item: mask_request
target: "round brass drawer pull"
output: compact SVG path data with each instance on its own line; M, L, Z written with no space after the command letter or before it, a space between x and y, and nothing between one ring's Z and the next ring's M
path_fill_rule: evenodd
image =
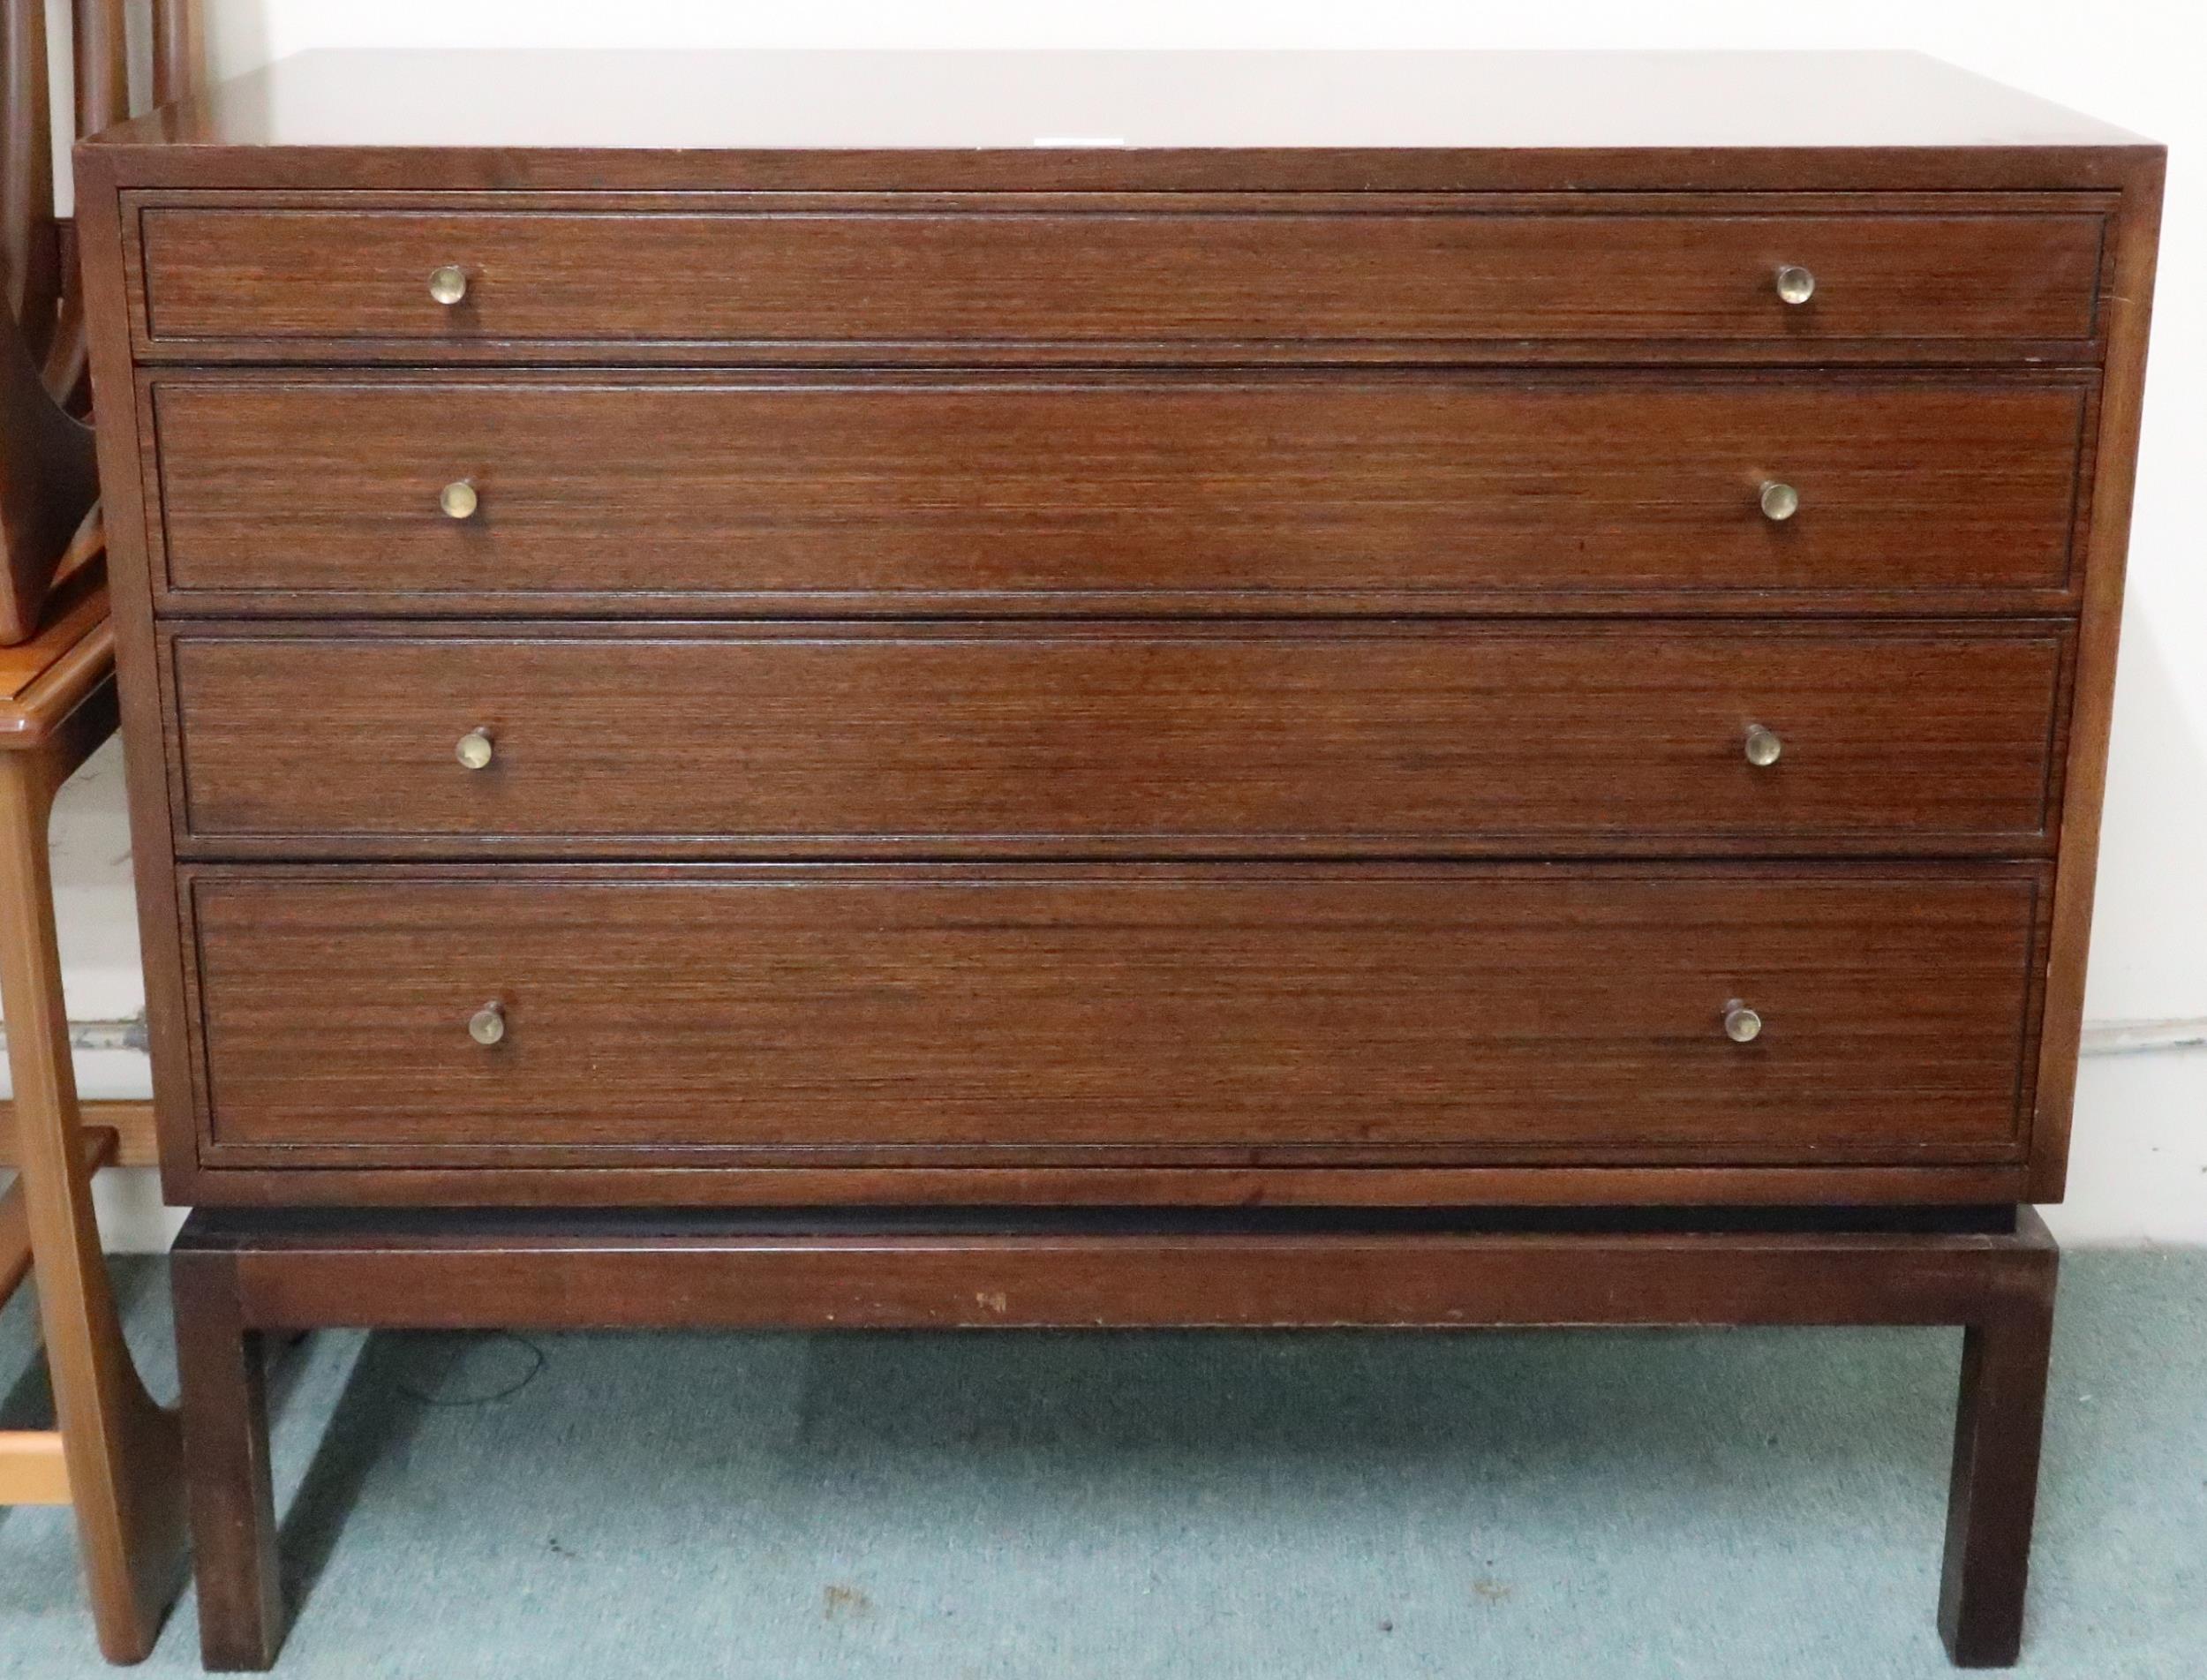
M468 1030L471 1036L477 1043L486 1046L496 1045L505 1036L506 1024L502 1004L493 999L474 1013L468 1021Z
M462 765L472 771L480 771L491 765L494 754L493 742L487 730L478 728L463 735L456 745L456 757Z
M1778 762L1782 751L1782 743L1774 732L1758 723L1749 726L1744 736L1744 754L1749 763L1758 767L1767 767Z
M1809 269L1795 265L1782 265L1775 272L1775 288L1778 295L1787 305L1796 306L1806 304L1813 296L1816 287L1815 276Z
M459 304L467 295L469 280L466 271L457 265L441 265L431 272L428 282L429 293L435 302L448 307Z
M439 493L440 509L448 516L456 520L466 520L475 514L479 504L478 494L471 480L462 479L447 484Z
M1796 489L1789 484L1774 479L1766 481L1760 486L1759 496L1759 507L1765 516L1774 523L1781 523L1793 517L1800 509L1800 497Z
M1733 1000L1728 1005L1723 1019L1724 1029L1728 1036L1736 1043L1745 1043L1757 1039L1762 1028L1762 1020L1759 1013L1738 1000Z

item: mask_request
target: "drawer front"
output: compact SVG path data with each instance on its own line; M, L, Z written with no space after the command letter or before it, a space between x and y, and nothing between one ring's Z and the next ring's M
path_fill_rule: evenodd
M1530 210L1452 200L1115 197L895 198L748 200L687 210L288 207L156 202L138 214L147 349L187 351L195 341L405 340L428 348L657 342L810 347L992 344L1235 346L1643 339L1729 341L1802 348L1851 340L2089 340L2095 335L2104 215L2096 208L1947 214L1850 207L1734 214L1675 208L1647 194L1628 214L1575 208L1570 197ZM1777 270L1791 264L1815 275L1814 295L1797 305L1779 295ZM465 296L448 305L431 296L430 275L448 264L465 271Z
M879 376L861 384L691 374L644 380L157 376L150 400L159 447L167 587L175 591L263 591L362 611L486 597L623 597L622 611L678 611L686 594L886 610L928 593L998 606L1026 599L1250 609L1286 592L1335 598L1376 591L1449 605L1645 592L1692 608L1792 594L1827 602L1873 597L1926 609L1959 597L2067 591L2091 382L2083 377L1829 376L1247 375L1222 380ZM1798 510L1774 520L1762 506L1766 483L1790 486ZM441 493L460 480L472 490L471 514L451 517Z
M190 882L207 1163L465 1161L512 1165L709 1153L795 1160L1211 1158L1450 1156L1538 1161L1547 1150L1777 1162L2013 1158L2039 968L2041 873L2025 869L1709 873L1627 869L987 870L763 870L613 879L576 875L204 871ZM1725 1022L1736 1000L1759 1014L1760 1036L1736 1043Z
M1901 630L1863 626L1248 627L793 626L659 632L283 635L178 634L171 644L188 844L344 853L418 845L584 852L612 843L792 848L1308 850L1502 848L1531 841L1590 848L2047 849L2056 734L2070 650L2067 626L2030 622ZM456 748L472 730L487 735L487 765L463 765ZM1776 763L1753 763L1747 737L1757 725L1774 736Z

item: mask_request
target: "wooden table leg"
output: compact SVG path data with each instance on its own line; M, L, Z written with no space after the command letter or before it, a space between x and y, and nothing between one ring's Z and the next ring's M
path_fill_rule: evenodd
M154 1404L143 1387L123 1338L93 1211L88 1170L80 1143L52 899L47 836L53 786L67 765L43 750L0 752L0 1004L4 1007L19 1149L19 1164L55 1403L99 1644L110 1661L132 1663L148 1654L182 1579L185 1530L177 1419Z
M1958 1667L2006 1667L2020 1655L2048 1374L2058 1257L2049 1247L2043 1262L1993 1301L1993 1311L1965 1330L1939 1623L1950 1657Z
M210 1671L265 1670L274 1664L284 1633L268 1445L268 1428L261 1333L247 1327L241 1317L235 1259L218 1252L178 1251L172 1264L202 1659Z

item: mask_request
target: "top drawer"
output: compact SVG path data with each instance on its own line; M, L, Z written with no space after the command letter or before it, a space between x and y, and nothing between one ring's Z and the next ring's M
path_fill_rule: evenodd
M1439 196L1367 195L691 195L678 200L427 197L376 201L166 193L136 200L143 350L188 358L241 340L306 358L371 359L397 345L417 358L556 359L561 347L723 345L817 359L953 347L1179 359L1289 353L1303 357L1520 355L1532 344L1696 343L1771 358L1925 342L2083 343L2096 337L2104 212L2090 195L1949 195L1942 200L1814 194L1729 200L1659 195Z

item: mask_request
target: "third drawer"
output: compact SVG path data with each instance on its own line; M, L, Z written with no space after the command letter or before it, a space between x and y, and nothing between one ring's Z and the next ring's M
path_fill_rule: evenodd
M2052 848L2074 636L2066 622L1467 623L632 625L185 629L168 636L183 850L187 855L1436 855L1523 850L2045 855Z

